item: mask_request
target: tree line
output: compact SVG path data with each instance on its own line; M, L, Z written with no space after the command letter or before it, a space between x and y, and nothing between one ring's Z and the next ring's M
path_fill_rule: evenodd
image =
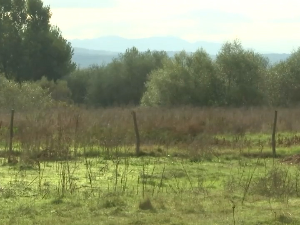
M126 105L130 104L150 106L177 106L181 105L202 106L231 106L235 107L246 106L260 106L264 105L275 106L286 106L298 104L300 100L300 49L294 51L288 59L272 66L267 59L253 50L244 49L239 39L224 43L214 61L204 49L200 49L193 53L188 53L184 51L178 53L173 57L168 57L165 51L154 51L140 52L134 47L128 50L106 66L92 66L86 69L78 69L65 78L72 94L72 99L75 103L96 106Z
M224 43L214 61L204 49L200 49L193 53L179 52L173 57L169 57L165 51L151 51L141 52L134 47L128 49L107 65L92 65L88 68L80 69L72 62L73 50L71 45L62 35L59 28L50 24L51 12L49 6L45 6L41 0L0 0L0 72L8 82L2 79L2 97L8 95L5 90L15 93L22 93L22 97L41 94L55 100L67 103L99 107L134 105L155 106L177 106L181 105L202 106L259 106L263 105L286 106L298 104L300 100L300 48L292 53L289 58L274 65L269 64L269 60L253 50L244 48L239 40ZM7 97L1 102L12 102ZM23 88L23 91L10 91Z

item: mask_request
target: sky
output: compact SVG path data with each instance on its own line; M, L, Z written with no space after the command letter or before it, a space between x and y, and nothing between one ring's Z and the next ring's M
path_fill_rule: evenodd
M51 24L56 25L61 29L63 36L69 40L76 39L84 39L115 35L126 38L139 38L163 36L175 36L191 42L200 41L206 41L222 43L238 39L242 42L243 46L259 50L263 52L290 53L300 47L300 15L299 11L300 7L300 0L251 0L141 0L44 0L44 5L50 5L52 13Z

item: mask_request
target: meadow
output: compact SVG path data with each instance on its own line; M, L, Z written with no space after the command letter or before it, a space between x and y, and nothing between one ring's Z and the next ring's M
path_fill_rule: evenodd
M194 108L190 107L176 108L122 108L88 109L73 107L59 107L45 110L16 111L14 117L12 152L10 152L10 111L0 111L0 224L157 224L280 224L300 224L300 166L300 131L300 108L278 108L278 115L276 141L277 157L272 156L271 139L275 108ZM136 136L131 110L136 112L140 141L140 154L136 154Z

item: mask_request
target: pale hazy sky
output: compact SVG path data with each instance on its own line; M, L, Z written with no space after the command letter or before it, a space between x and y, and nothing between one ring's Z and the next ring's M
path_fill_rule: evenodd
M299 11L300 7L300 0L251 0L175 0L44 0L43 2L51 7L52 15L51 23L58 26L62 30L64 38L71 39L78 39L93 38L111 35L115 35L127 38L138 38L156 36L176 36L192 42L200 40L216 42L222 43L236 38L240 39L245 46L270 52L284 52L289 53L300 46L300 15Z

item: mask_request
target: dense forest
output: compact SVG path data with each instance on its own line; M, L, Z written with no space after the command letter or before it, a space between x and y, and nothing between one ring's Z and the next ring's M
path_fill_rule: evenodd
M155 106L178 106L182 105L199 106L288 106L297 104L300 100L300 48L294 51L287 60L271 65L266 57L253 50L245 49L239 40L230 41L223 44L215 59L211 58L205 49L200 49L193 53L181 52L172 57L163 51L150 51L142 52L134 47L130 48L106 65L92 65L88 68L80 69L72 62L73 49L71 45L63 36L59 28L50 24L51 12L49 6L45 6L41 0L0 0L0 107L13 107L17 108L40 107L57 102L95 107L103 107L132 105Z

